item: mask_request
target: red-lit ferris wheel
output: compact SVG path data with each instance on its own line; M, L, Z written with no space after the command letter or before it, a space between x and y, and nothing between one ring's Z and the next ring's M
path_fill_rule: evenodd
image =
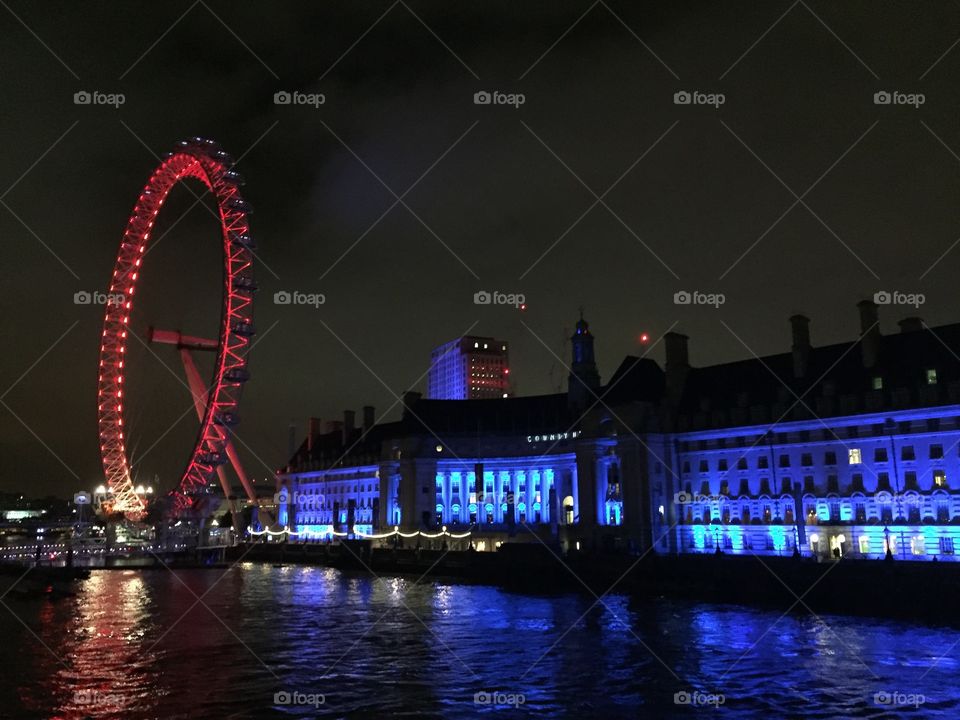
M230 439L231 429L238 421L237 409L242 388L250 376L246 359L254 331L251 308L256 287L253 276L253 246L248 219L251 209L238 191L243 179L233 170L233 159L213 141L197 138L180 142L153 172L133 209L124 234L109 287L102 336L99 365L98 410L100 447L107 486L111 494L106 510L123 513L130 519L140 519L145 511L144 497L136 492L127 450L129 443L124 417L127 400L124 385L128 337L137 284L155 220L169 193L178 182L192 178L205 184L216 200L222 231L224 278L219 339L211 340L183 336L178 332L151 330L151 341L175 344L180 349L200 422L198 435L178 487L171 493L176 515L192 507L200 492L205 492L214 474L219 474L226 495L231 495L223 467L228 458L232 462L249 497L256 497L237 459ZM205 387L189 355L192 350L204 350L217 353L211 382Z

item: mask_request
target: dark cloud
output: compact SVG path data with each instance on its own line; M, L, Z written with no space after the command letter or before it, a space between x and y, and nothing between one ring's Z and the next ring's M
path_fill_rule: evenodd
M922 314L931 325L957 320L951 277L960 258L950 254L926 272L960 235L956 78L960 51L948 53L960 11L955 4L849 3L649 3L398 3L368 32L390 3L198 3L44 3L16 2L0 13L0 130L6 141L0 171L0 194L36 163L3 199L22 221L0 206L0 231L5 239L2 389L19 380L0 406L1 486L63 493L97 482L95 379L100 312L71 303L74 291L104 288L128 212L159 155L184 135L209 135L241 159L261 255L254 376L244 399L241 454L258 477L284 461L288 424L372 402L384 410L425 372L431 347L471 328L512 341L513 376L524 394L550 391L564 373L554 358L582 303L597 337L601 372L608 377L644 329L656 337L675 325L692 336L691 357L700 364L783 350L789 343L786 316L800 309L811 316L814 343L835 342L855 335L855 301L882 288L924 291ZM215 328L220 274L214 222L200 205L176 225L150 256L135 320L202 333ZM174 354L158 348L159 359L134 344L131 380L139 454L172 429L141 461L141 473L171 487L195 429L185 393ZM531 304L527 314L471 304L480 288L525 292ZM675 306L671 298L680 289L724 292L728 302L719 310ZM320 310L273 306L274 291L323 292L328 303ZM122 108L75 106L72 93L82 89L125 93ZM926 94L921 108L876 106L872 94L883 89ZM525 93L521 109L473 105L478 89ZM272 104L280 89L325 93L319 110ZM682 89L725 94L721 108L676 106L672 95ZM178 188L157 229L162 234L194 201L189 192ZM371 230L370 226L419 178L412 191ZM815 182L813 189L759 241L760 236ZM602 202L581 216L619 178Z

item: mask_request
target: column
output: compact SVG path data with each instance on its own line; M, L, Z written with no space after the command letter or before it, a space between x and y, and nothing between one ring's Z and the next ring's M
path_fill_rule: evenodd
M579 513L579 524L585 529L591 529L597 525L598 512L597 493L598 480L597 476L598 466L597 449L595 445L583 443L576 448L576 471L574 477L574 484L576 491L573 496L575 501L575 517Z

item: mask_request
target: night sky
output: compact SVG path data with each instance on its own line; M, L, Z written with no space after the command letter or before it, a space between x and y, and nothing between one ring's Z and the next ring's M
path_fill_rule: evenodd
M372 404L390 420L400 415L396 396L411 388L424 390L430 349L467 331L510 341L512 374L519 395L552 392L565 382L565 343L582 304L595 336L601 376L607 379L625 355L646 352L663 361L662 334L674 328L691 336L691 362L700 365L789 350L789 314L807 313L815 346L856 338L859 329L855 302L883 290L925 294L922 308L880 308L883 332L895 332L897 318L918 313L931 326L960 320L954 277L960 267L960 137L958 92L960 4L953 2L484 2L480 3L46 2L0 2L0 235L4 243L0 429L0 490L65 494L101 482L95 406L101 307L74 304L75 292L105 290L130 208L161 154L191 134L215 138L239 160L258 248L257 340L236 436L249 472L262 479L285 461L290 422L302 438L307 416L340 419L343 409ZM222 252L208 202L196 205L192 187L176 187L156 229L135 305L134 327L142 336L150 324L202 335L217 331ZM130 342L129 419L138 479L170 489L178 480L197 428L177 355L170 347L147 348ZM525 294L529 310L473 304L478 290ZM274 305L274 292L324 293L320 308ZM723 293L722 307L675 305L675 292ZM123 93L121 107L73 104L74 92ZM276 91L324 94L322 106L274 105ZM524 105L475 105L477 91L523 93ZM874 104L877 91L924 94L922 106ZM678 91L724 94L722 106L674 104Z

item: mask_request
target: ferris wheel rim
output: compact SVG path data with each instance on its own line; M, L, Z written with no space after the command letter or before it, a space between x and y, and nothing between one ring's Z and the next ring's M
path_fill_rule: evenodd
M241 177L233 170L233 159L215 143L198 137L181 142L158 164L144 187L126 225L110 284L101 340L98 385L98 422L101 456L108 487L112 492L111 508L133 518L142 517L146 503L135 491L124 431L125 397L123 379L130 317L142 263L155 220L170 191L181 182L191 178L201 181L215 198L219 217L223 250L223 294L213 378L207 390L206 404L194 446L173 496L174 511L178 513L190 507L192 494L207 484L222 463L232 430L238 419L237 408L244 383L249 379L248 353L255 330L252 321L253 293L257 290L253 277L253 245L248 217L252 210L240 194Z

